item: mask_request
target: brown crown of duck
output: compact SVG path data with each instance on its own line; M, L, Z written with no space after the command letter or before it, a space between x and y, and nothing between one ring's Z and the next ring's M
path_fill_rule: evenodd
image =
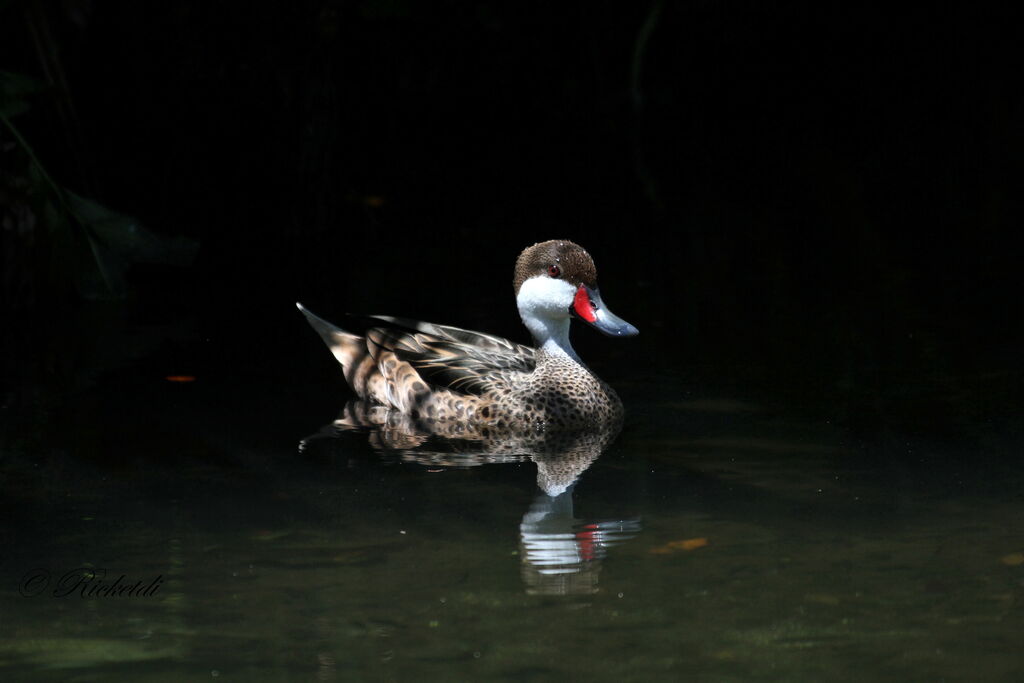
M517 260L514 273L514 290L517 296L522 285L529 278L540 275L547 275L551 277L560 277L577 286L585 284L591 287L596 287L597 274L595 265L589 253L579 245L567 240L551 240L535 244L522 252Z

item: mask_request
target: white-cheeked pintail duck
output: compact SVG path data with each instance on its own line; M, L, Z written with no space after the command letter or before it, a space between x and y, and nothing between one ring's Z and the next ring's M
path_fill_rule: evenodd
M544 428L569 429L607 426L622 420L622 403L612 388L586 368L568 341L571 319L576 318L610 336L629 337L639 333L635 327L610 313L598 292L596 267L591 257L581 246L566 240L551 240L526 248L517 260L513 279L521 319L534 338L536 349L495 336L448 326L386 316L372 316L383 325L371 327L364 336L349 333L297 305L340 363L349 384L360 398L375 401L426 423L462 421L478 432Z

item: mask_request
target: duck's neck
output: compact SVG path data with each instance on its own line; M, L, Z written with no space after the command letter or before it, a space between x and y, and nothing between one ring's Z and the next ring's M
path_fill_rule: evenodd
M524 322L534 338L536 347L545 354L556 357L566 357L577 363L582 364L580 359L572 347L569 338L569 332L571 320L567 318L557 319L535 318L524 318Z

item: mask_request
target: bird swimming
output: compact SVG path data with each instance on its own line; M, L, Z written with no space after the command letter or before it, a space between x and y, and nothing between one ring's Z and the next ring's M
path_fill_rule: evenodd
M573 318L615 338L637 336L637 328L612 314L600 297L594 261L584 248L568 240L550 240L527 247L516 260L513 282L519 314L534 338L535 347L524 346L495 335L391 316L370 316L378 323L359 336L317 317L300 303L296 304L341 364L347 382L360 398L383 405L425 423L464 423L473 433L530 429L575 429L608 426L622 421L623 406L615 391L586 367L568 341Z

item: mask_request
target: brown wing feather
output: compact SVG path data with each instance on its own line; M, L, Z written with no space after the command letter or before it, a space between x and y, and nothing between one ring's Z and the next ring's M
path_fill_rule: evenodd
M507 353L533 360L536 351L531 347L519 344L498 336L451 326L442 325L393 316L369 316L369 317L445 340L493 351L502 354Z
M529 373L535 369L535 350L496 336L453 327L394 317L372 316L391 327L371 327L364 337L347 332L298 305L299 309L324 340L343 367L347 380L358 395L408 412L431 384L436 389L467 395L480 395L517 373Z
M407 324L402 326L423 330L432 329L437 333L419 332L405 332L384 328L372 328L366 335L381 351L373 352L375 356L385 350L393 354L396 359L411 366L422 379L433 386L464 394L482 394L506 377L508 373L530 373L535 367L534 350L498 337L427 323L419 323L417 328Z

